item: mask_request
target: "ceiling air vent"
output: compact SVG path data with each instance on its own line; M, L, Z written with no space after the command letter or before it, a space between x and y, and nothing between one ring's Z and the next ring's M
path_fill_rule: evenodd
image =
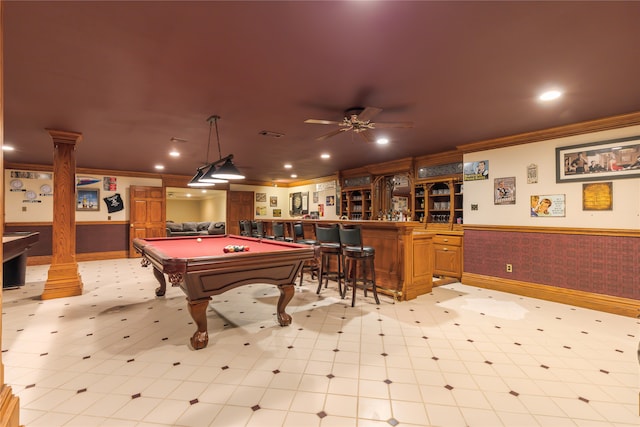
M257 133L260 135L275 138L279 138L284 136L284 134L279 132L264 130L261 131Z

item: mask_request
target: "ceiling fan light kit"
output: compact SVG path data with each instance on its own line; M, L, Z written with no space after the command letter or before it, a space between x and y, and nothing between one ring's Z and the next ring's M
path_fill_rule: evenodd
M207 120L209 123L209 132L206 161L208 163L198 168L196 173L187 186L199 187L209 186L218 183L225 183L231 180L243 179L246 177L233 165L233 153L223 158L221 154L221 150L217 122L220 116L216 115L212 115ZM211 142L211 133L215 123L216 136L219 154L219 159L210 163L208 161Z

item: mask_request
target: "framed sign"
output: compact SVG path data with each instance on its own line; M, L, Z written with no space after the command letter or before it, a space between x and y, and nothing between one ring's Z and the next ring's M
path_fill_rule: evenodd
M556 182L560 183L580 181L600 181L604 179L612 179L640 177L640 136L632 137L556 148Z
M516 203L516 177L506 177L504 178L494 178L494 205L508 205Z
M77 196L76 211L100 211L100 189L77 189Z
M602 183L589 183L583 184L583 210L595 211L600 210L609 211L613 209L613 190L612 192L613 182L604 182Z
M532 195L530 200L531 202L531 208L530 217L565 217L565 194L559 195Z

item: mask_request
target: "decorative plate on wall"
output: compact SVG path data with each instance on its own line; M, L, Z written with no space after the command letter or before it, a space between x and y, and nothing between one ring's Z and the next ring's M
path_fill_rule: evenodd
M11 189L15 190L19 190L22 189L23 185L23 182L19 179L13 179L10 181L10 185Z

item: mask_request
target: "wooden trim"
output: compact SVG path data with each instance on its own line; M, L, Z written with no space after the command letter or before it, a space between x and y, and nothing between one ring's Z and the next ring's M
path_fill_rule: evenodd
M77 260L82 262L89 261L94 261L114 259L119 259L128 258L129 254L127 250L123 250L119 251L102 252L84 253L80 253L76 255Z
M44 265L51 264L52 260L52 256L50 255L44 255L40 256L28 256L27 259L27 266L29 266Z
M640 237L640 230L632 229L610 229L588 228L553 227L510 226L490 225L472 225L466 224L462 226L464 230L494 231L511 232L525 232L530 233L553 234L582 235L614 236L619 237Z
M414 158L410 157L385 162L367 165L357 168L340 171L340 179L368 175L387 175L399 173L413 173Z
M500 148L549 140L584 134L640 125L640 111L631 113L614 116L588 121L581 122L530 132L513 135L461 145L456 148L464 153L468 153Z
M129 220L124 220L120 221L90 221L76 222L76 226L87 225L125 225L129 224ZM23 226L38 227L52 226L53 222L20 222L18 223L15 222L11 223L6 223L4 227L19 227Z
M636 300L587 292L544 285L470 273L463 273L461 283L466 285L479 287L560 303L636 318L640 315L640 300Z
M106 260L113 259L121 259L130 257L127 250L123 250L121 251L98 252L88 253L80 253L75 256L78 262L94 261ZM29 256L27 259L27 266L31 266L42 265L50 264L52 260L52 256Z
M429 154L415 157L415 161L414 161L416 170L422 167L434 166L460 162L461 164L463 161L463 153L454 149L449 151L443 152L435 154Z

